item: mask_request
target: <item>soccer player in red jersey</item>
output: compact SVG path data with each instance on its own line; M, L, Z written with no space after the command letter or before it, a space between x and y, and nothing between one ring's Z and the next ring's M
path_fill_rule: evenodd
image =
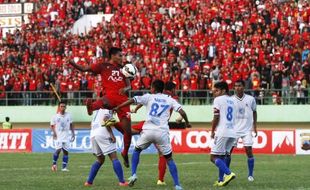
M157 185L166 185L165 181L164 183L164 178L166 171L166 160L164 156L159 152L158 167L158 178ZM173 82L169 81L165 83L164 94L166 94L177 100L178 98L179 97L175 95L175 89L176 85ZM142 121L134 125L132 125L131 130L132 128L132 133L133 135L138 134L142 131L142 128L145 121ZM136 113L142 106L143 105L139 104L130 112L132 113ZM172 109L171 112L172 114Z
M87 99L86 102L88 114L91 115L93 111L101 108L110 109L128 100L127 92L131 89L130 80L123 75L121 71L122 66L122 50L119 48L111 47L109 51L109 55L110 61L106 63L97 63L89 65L84 66L76 64L73 60L69 63L77 69L84 72L88 71L92 72L96 74L100 74L102 78L102 82L103 92L104 96L100 99L96 101L92 102L91 99ZM126 106L119 110L118 110L117 114L120 122L116 124L116 128L124 134L124 148L121 154L124 160L125 167L129 168L128 154L128 150L130 146L131 142L131 130L130 107Z

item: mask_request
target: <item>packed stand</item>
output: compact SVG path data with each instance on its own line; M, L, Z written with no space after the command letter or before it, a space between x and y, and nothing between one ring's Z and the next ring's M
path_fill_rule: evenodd
M308 1L287 1L283 2L271 1L230 0L222 1L166 1L162 0L138 1L123 0L99 1L70 1L62 2L50 1L37 1L38 12L30 16L31 24L23 25L22 29L2 40L1 47L1 53L0 76L2 76L0 91L44 91L51 92L50 83L55 84L56 89L65 97L72 98L79 96L78 91L94 91L97 97L101 90L101 80L98 76L78 72L69 66L68 61L74 60L82 64L90 64L95 61L106 62L108 47L115 46L122 47L124 51L124 61L133 62L139 69L138 75L132 82L132 90L148 90L152 80L159 78L175 82L184 103L197 104L205 104L211 95L209 91L214 83L221 80L228 82L232 90L235 81L241 78L246 81L246 89L250 90L260 104L266 104L264 97L272 96L275 104L288 104L292 97L297 97L296 103L308 103L308 90L310 79L310 70L309 66L310 56L309 37L310 7ZM104 20L88 33L80 36L74 35L68 32L75 21L83 15L95 13L114 14L110 22ZM84 96L91 96L91 93L85 92ZM36 93L31 96L41 96ZM23 104L32 104L27 101Z

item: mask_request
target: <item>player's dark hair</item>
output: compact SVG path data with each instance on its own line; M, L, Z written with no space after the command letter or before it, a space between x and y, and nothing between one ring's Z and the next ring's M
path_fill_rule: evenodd
M214 88L217 88L221 90L225 90L228 95L229 91L229 88L227 83L223 81L219 81L221 82L218 82L214 84Z
M175 89L176 88L176 84L171 81L169 81L165 83L165 85L164 90L171 91Z
M157 92L162 93L164 89L165 84L164 83L162 80L156 79L158 80L156 80L152 82L152 86L155 90L155 92Z
M6 122L9 122L10 118L9 117L5 117Z
M117 47L111 47L109 50L109 58L113 57L112 56L112 55L116 55L117 53L122 52L122 49Z
M244 88L245 84L244 80L240 79L239 79L234 82L236 83L240 83Z
M65 104L66 106L66 102L62 100L63 101L59 101L58 106L60 106L60 104Z

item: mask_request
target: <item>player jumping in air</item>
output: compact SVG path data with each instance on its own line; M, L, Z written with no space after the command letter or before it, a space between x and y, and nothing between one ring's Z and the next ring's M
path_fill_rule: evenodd
M59 112L52 117L50 124L53 133L53 137L56 151L54 152L53 157L52 171L57 171L57 161L59 157L60 152L63 151L63 158L62 171L68 171L67 166L69 158L69 153L68 151L70 143L69 141L73 142L75 138L74 128L73 126L72 119L71 115L67 112L65 111L66 109L66 103L62 101L61 100L58 104L58 108ZM70 136L70 129L71 131L71 139Z
M132 158L132 175L129 179L129 186L133 186L137 178L137 169L139 161L141 151L149 147L152 143L156 144L160 151L166 159L169 170L174 182L175 189L179 190L182 189L179 182L178 173L177 168L172 158L172 149L171 144L169 138L169 130L168 121L170 117L170 108L180 113L183 118L184 118L186 127L190 127L190 125L186 114L179 103L177 101L165 94L163 94L164 86L164 82L160 80L155 80L152 84L152 88L151 90L153 94L146 94L142 96L135 96L127 101L114 108L116 111L124 106L126 106L135 103L144 105L146 108L147 118L142 128L141 136L138 140L135 147Z
M124 179L123 170L121 165L117 157L116 148L115 138L111 129L105 122L112 118L112 111L105 109L96 110L93 119L91 123L91 130L90 135L92 146L92 153L96 156L97 160L93 164L90 171L89 176L87 180L84 185L87 186L92 186L94 180L100 168L103 164L105 160L105 156L108 155L112 163L114 171L119 181L119 186L128 186L128 183ZM102 123L104 123L105 127L101 127Z
M77 69L84 72L88 71L92 72L96 74L100 74L102 78L102 84L104 97L94 102L89 99L86 100L88 114L91 115L93 111L101 108L110 109L128 100L127 94L131 87L130 80L125 77L121 72L122 64L122 51L120 48L112 47L109 51L110 62L106 63L97 63L87 66L82 66L77 64L73 61L70 62L71 65ZM128 152L131 142L131 130L130 107L126 106L118 110L117 113L120 122L115 124L115 127L121 131L123 131L124 136L124 148L121 154L124 160L125 167L129 167Z

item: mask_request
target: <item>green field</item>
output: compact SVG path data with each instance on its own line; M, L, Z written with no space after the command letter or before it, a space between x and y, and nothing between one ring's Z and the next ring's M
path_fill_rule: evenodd
M71 154L69 164L70 171L65 173L60 171L55 173L50 170L52 154L38 154L34 153L28 154L10 154L2 153L0 156L0 190L36 190L53 189L57 190L98 189L99 190L126 189L130 187L118 187L116 178L113 171L110 160L106 160L105 164L98 173L94 183L93 187L84 187L83 184L87 178L90 167L94 160L93 156L89 154ZM255 169L255 182L247 182L247 170L246 159L244 155L233 155L231 169L236 173L237 178L224 188L229 189L247 190L252 189L270 189L274 190L279 189L285 189L289 190L296 189L300 190L305 189L310 189L309 171L310 161L309 156L266 155L257 155ZM219 189L212 186L217 177L218 173L215 166L209 160L209 155L205 154L200 155L190 154L179 154L174 156L178 167L181 184L185 190L196 190ZM159 187L156 185L157 177L157 155L141 155L140 164L138 170L138 180L131 189L142 189L151 190L156 189L160 190L173 189L172 180L168 171L166 177L167 186ZM130 175L130 169L124 169L126 179ZM58 162L59 167L62 162Z

